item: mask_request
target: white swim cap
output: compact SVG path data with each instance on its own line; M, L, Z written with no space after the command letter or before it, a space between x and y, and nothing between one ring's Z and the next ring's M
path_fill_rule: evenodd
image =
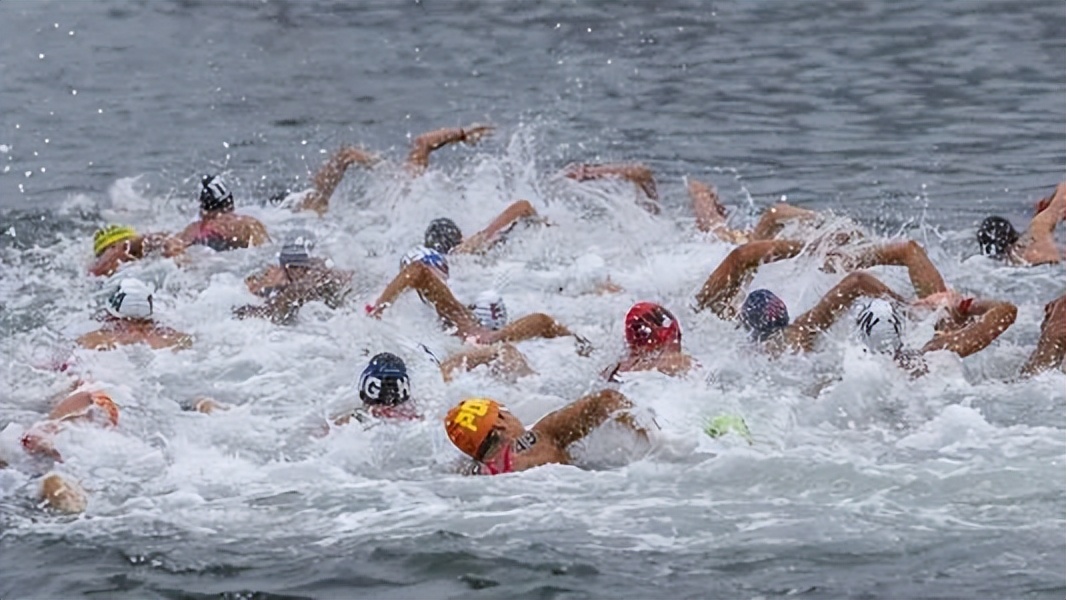
M507 324L508 318L506 306L500 294L495 290L488 290L479 294L474 304L469 306L481 325L493 330L499 330Z
M867 347L873 352L886 353L894 353L902 347L903 321L893 303L880 298L869 300L861 309L856 322L860 336Z
M136 279L122 279L108 299L106 309L111 315L121 318L145 319L151 317L153 313L153 291L147 285Z

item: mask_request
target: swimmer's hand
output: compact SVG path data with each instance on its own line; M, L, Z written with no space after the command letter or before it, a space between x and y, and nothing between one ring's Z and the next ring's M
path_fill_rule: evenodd
M380 162L380 158L376 155L368 152L362 149L351 146L344 146L338 150L336 157L345 167L354 164L370 167Z
M475 124L467 128L460 128L460 133L459 140L469 145L474 145L483 137L490 134L494 129L494 127L490 125L483 125Z

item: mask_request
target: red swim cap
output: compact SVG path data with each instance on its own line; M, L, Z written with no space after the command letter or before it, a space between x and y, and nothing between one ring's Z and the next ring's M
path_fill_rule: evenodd
M632 349L656 350L670 343L680 343L681 337L681 331L679 323L674 315L660 305L648 302L642 302L634 305L628 312L625 319L625 334L627 345Z

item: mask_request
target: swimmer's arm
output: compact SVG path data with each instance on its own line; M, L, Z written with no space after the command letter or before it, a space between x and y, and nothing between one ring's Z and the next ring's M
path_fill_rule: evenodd
M310 210L320 215L324 214L329 208L329 202L336 188L342 180L348 168L354 164L370 167L376 162L377 158L364 150L349 146L343 146L328 160L321 167L311 178L313 189L293 211Z
M1046 209L1038 213L1031 221L1027 231L1028 235L1023 238L1028 240L1025 247L1020 249L1020 257L1024 262L1032 265L1059 262L1060 255L1054 241L1054 230L1057 224L1066 218L1066 182L1058 184L1052 198Z
M452 250L450 254L470 254L484 252L496 241L498 235L509 227L514 225L518 220L537 216L537 213L531 203L525 200L518 200L509 206L483 230L465 240Z
M707 279L696 296L695 310L699 311L708 308L723 320L735 319L736 311L732 303L743 287L749 283L759 265L761 264L794 257L800 253L804 246L801 242L783 240L751 242L733 250Z
M957 331L936 336L922 348L922 353L940 350L949 350L964 358L985 348L1015 322L1017 308L1009 302L977 299L973 301L967 308L966 316L976 317L969 325Z
M784 330L785 338L791 348L798 351L808 351L812 350L819 335L830 328L851 306L859 297L888 297L902 303L904 299L870 274L860 271L851 273L835 286L810 310L803 314Z
M489 346L477 346L465 349L445 359L440 365L440 370L444 381L449 382L453 380L456 371L471 371L479 366L499 361L499 365L506 373L528 374L533 372L523 356L512 346L508 344L496 344Z
M115 244L103 252L96 260L90 268L90 274L97 276L108 276L113 274L119 267L123 263L134 260L133 249L129 240Z
M720 204L716 190L705 183L695 180L689 180L688 189L696 219L696 226L700 231L713 234L721 240L730 243L744 243L746 236L744 232L729 228L726 223L726 209Z
M907 268L909 277L919 299L948 290L942 276L930 259L922 246L915 241L909 240L880 245L866 250L854 256L844 256L844 267L850 269L861 269L876 266L903 266Z
M659 200L652 170L643 164L581 164L569 166L563 173L566 177L581 181L617 177L627 180L637 185L650 200Z
M1045 305L1045 315L1041 327L1041 335L1033 352L1020 371L1023 376L1031 376L1059 365L1064 365L1064 357L1066 357L1066 294L1063 295Z
M551 339L562 337L573 337L577 344L578 355L586 356L591 353L592 349L591 343L585 338L573 332L554 318L544 313L534 313L512 321L499 330L486 334L483 341L491 343L504 342L518 342L536 338Z
M445 283L438 277L432 273L431 268L420 262L416 262L407 266L393 279L375 302L368 309L370 316L377 318L387 308L405 291L412 288L422 293L423 297L433 305L441 319L457 327L459 336L464 338L476 334L481 328L475 317L467 307L457 300Z
M414 174L420 174L428 167L430 153L446 145L459 142L464 142L468 144L475 144L478 140L492 131L492 126L474 124L467 128L446 128L437 130L420 135L414 141L406 162L408 170Z
M817 217L817 212L797 207L780 201L764 212L751 233L751 240L766 240L773 239L783 228L788 221L800 219L811 220Z
M560 448L565 450L570 445L586 436L594 429L606 421L617 411L632 408L632 403L620 392L607 389L586 396L563 408L548 414L535 424L532 428L535 432L549 438ZM646 435L644 431L635 425L631 418L627 419L622 415L617 420L621 423L628 426L639 434Z

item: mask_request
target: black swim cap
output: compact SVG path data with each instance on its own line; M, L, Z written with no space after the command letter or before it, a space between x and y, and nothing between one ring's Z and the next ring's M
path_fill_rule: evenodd
M998 257L1005 256L1010 248L1019 238L1019 234L1008 220L997 216L990 216L983 221L977 233L977 237L982 253L989 256Z
M202 178L202 188L200 196L200 200L201 210L211 212L226 210L232 210L234 206L233 196L224 182L221 177L214 175L207 175Z
M462 233L459 227L449 218L439 218L432 221L425 231L424 245L443 254L448 254L451 250L462 242Z

